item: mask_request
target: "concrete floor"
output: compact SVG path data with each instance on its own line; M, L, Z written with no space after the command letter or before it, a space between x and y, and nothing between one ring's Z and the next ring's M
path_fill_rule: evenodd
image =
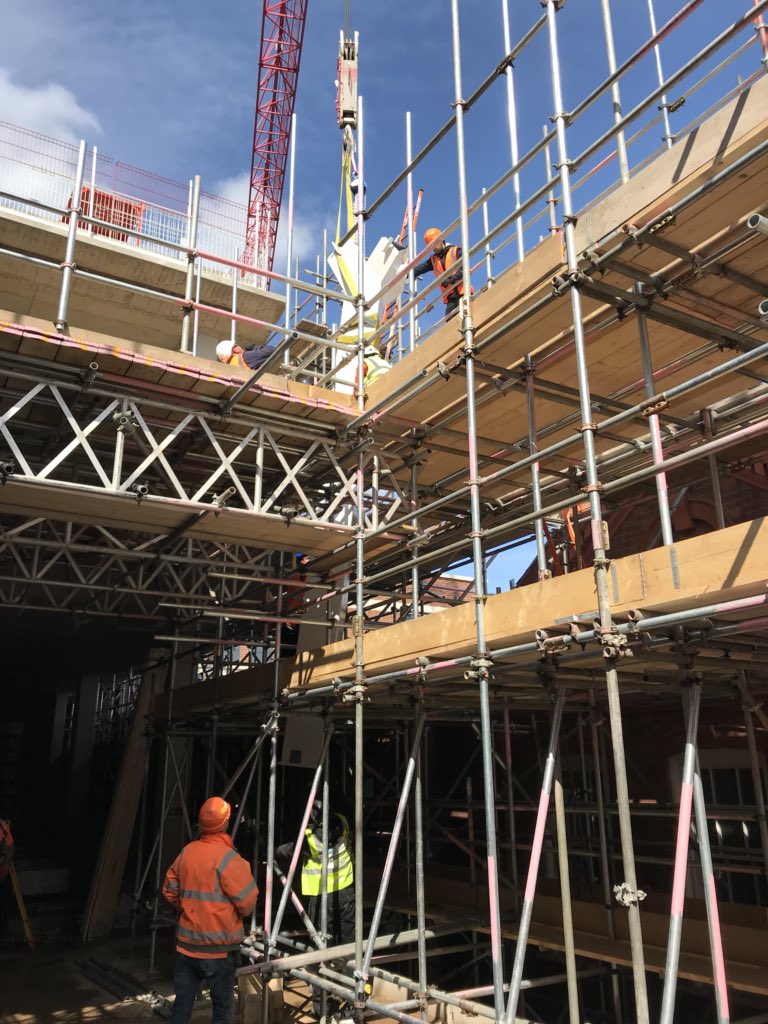
M158 962L161 972L149 977L147 972L148 954L145 942L132 944L126 938L88 945L74 944L0 954L0 1023L5 1024L80 1024L86 1022L147 1019L158 1020L148 1002L131 998L122 1000L83 975L77 964L93 958L133 976L145 987L165 996L173 994L170 979L171 951L162 950ZM200 1011L201 1021L206 1011Z

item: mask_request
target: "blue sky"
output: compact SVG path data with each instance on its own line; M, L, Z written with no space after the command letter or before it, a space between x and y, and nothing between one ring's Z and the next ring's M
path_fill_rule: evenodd
M5 46L0 57L0 118L73 142L82 136L113 158L183 182L199 172L205 189L245 201L250 160L261 19L261 0L135 2L128 4L90 0L31 0L5 4L3 23ZM405 163L405 110L413 113L414 152L452 115L453 83L450 0L352 0L352 27L360 32L360 87L366 106L366 175L369 199L377 195ZM313 267L324 229L335 226L340 168L340 138L335 119L335 65L345 0L310 0L297 103L297 247L305 266ZM575 105L607 72L600 16L600 0L568 0L558 18L566 109ZM469 198L474 198L510 164L504 86L499 81L467 117ZM504 55L500 0L460 0L464 92L467 96ZM545 32L519 60L515 69L521 153L539 139L552 107ZM667 75L751 6L751 0L707 0L661 48ZM415 175L415 187L425 188L420 227L441 226L456 217L456 144L450 135ZM618 59L623 60L650 35L646 0L612 0ZM677 130L759 65L756 47L673 115ZM611 123L610 99L605 95L570 133L571 156ZM625 111L655 84L654 56L648 55L621 86ZM369 228L369 237L398 231L406 202L403 187ZM542 12L538 0L509 0L514 43ZM661 129L657 126L629 150L633 163L660 144ZM522 176L523 195L543 181L544 159L540 156ZM509 186L489 204L492 223L512 209ZM614 164L576 195L578 202L617 177ZM683 5L683 0L654 0L660 26ZM547 231L544 218L527 229L528 249ZM504 565L498 583L520 574L520 567ZM511 262L514 246L508 245L500 262ZM480 235L480 219L472 224L473 239ZM729 44L718 60L738 45Z

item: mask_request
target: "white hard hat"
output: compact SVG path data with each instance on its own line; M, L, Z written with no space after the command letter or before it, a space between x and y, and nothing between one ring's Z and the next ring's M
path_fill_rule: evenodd
M233 349L235 343L230 339L226 339L219 342L216 347L216 355L218 360L225 362L231 358Z

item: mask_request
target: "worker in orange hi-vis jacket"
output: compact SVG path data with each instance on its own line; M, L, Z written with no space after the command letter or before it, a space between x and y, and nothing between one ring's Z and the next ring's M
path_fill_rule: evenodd
M437 278L458 264L462 255L461 246L448 246L438 228L428 228L424 235L424 244L432 249L429 255L414 267L414 274L417 278L432 270ZM449 319L457 310L464 292L463 277L461 266L439 284L445 306L445 319ZM470 295L475 292L470 287Z
M239 855L227 830L231 809L230 804L221 797L210 797L201 807L198 818L201 838L188 844L167 871L163 887L163 896L178 912L174 974L175 1001L169 1024L185 1024L189 1021L200 986L205 981L209 986L213 1009L212 1024L229 1024L232 1014L236 953L244 937L243 918L252 912L259 893L248 863Z

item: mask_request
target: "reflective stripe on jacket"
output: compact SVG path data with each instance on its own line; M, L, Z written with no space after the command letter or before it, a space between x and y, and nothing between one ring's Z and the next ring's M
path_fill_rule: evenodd
M163 895L179 912L177 928L177 948L199 955L214 955L237 949L244 938L242 918L252 912L259 892L249 866L236 851L229 836L222 832L203 836L185 847L168 870L163 887Z
M348 888L354 881L354 870L350 847L350 837L348 821L344 815L335 815L342 822L343 832L338 841L328 848L327 892L332 893ZM303 861L301 877L301 891L303 896L317 896L321 893L322 871L322 838L311 827L305 830L306 853Z
M376 352L370 354L366 354L364 359L365 371L364 381L366 385L370 385L377 379L391 368L390 362Z
M457 262L458 256L458 246L449 246L445 252L444 257L440 254L436 253L431 257L432 268L436 277L438 277L448 270ZM442 294L444 303L448 303L455 290L460 295L465 294L462 281L453 281L451 276L440 283L440 287Z
M249 367L244 358L243 352L233 353L233 354L227 362L227 365L242 368L248 370Z

